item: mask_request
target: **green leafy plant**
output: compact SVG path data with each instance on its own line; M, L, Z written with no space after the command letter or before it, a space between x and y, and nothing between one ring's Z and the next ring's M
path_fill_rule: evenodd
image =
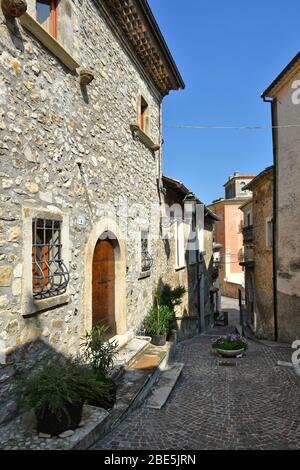
M180 305L182 302L182 298L186 292L185 287L181 286L174 288L167 284L163 284L162 286L159 285L156 289L154 293L154 302L159 305L167 306L170 310L174 311L176 306Z
M107 341L107 335L109 328L103 325L98 325L93 327L90 333L86 331L85 340L82 345L84 349L83 355L86 361L89 362L98 375L105 377L112 368L115 355L118 344L116 341Z
M144 326L146 334L153 336L167 335L169 331L170 327L170 323L172 316L172 312L169 307L163 305L158 307L154 306L149 310L149 312L144 321Z
M59 420L63 414L67 414L67 404L79 405L87 401L93 400L100 396L104 399L109 396L109 389L106 383L97 376L92 369L85 366L81 363L70 359L63 362L56 360L51 360L46 366L30 375L17 374L13 387L16 394L19 406L23 409L33 409L38 417L42 417L48 411L54 414Z
M154 292L154 306L157 308L161 308L161 306L165 306L169 309L171 313L169 323L168 321L167 335L170 335L171 331L177 328L175 313L175 308L182 303L182 299L186 291L185 287L181 286L174 288L167 284L158 283L160 284L157 287Z

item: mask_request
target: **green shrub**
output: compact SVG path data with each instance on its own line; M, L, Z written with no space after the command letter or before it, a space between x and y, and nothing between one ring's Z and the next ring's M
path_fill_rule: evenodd
M106 376L113 366L114 357L116 353L116 349L118 345L116 341L107 341L107 335L109 328L103 325L98 325L93 327L90 333L87 332L85 336L85 340L82 345L84 348L84 357L86 361L90 363L93 368L101 376Z
M167 306L170 310L174 311L176 306L180 305L182 302L182 298L186 292L185 287L181 286L174 288L167 284L163 284L162 286L158 286L155 291L154 296L154 300L156 304L161 305Z
M172 312L169 307L163 305L159 307L152 306L150 310L144 321L144 326L146 334L150 336L163 335L167 335L170 330L170 324L172 317Z
M56 360L52 360L43 368L28 376L24 374L18 374L14 382L13 388L16 394L19 406L23 409L33 409L38 417L43 417L45 411L49 411L54 414L60 419L63 413L66 413L66 405L70 404L79 405L87 401L95 400L100 397L104 400L110 399L110 391L107 383L94 373L93 369L88 368L79 362L70 359L63 363Z

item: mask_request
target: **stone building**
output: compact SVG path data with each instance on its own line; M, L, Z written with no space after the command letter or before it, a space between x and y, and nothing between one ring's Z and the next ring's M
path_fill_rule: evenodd
M273 167L268 167L251 181L246 187L253 195L252 199L241 206L241 209L244 215L244 226L243 230L244 244L244 259L240 264L245 268L245 297L248 323L257 337L272 340L274 340L274 329L273 262L272 250L273 226Z
M299 173L299 163L300 143L299 134L300 110L300 52L296 57L292 60L262 95L264 100L271 103L272 111L274 162L274 254L275 273L274 288L276 294L274 307L275 325L275 336L281 341L291 342L300 338L300 265L299 204L300 196Z
M162 130L162 99L172 90L183 88L184 84L146 0L80 0L42 1L28 0L27 12L18 18L0 13L0 154L1 158L0 261L0 320L1 362L10 364L18 352L23 358L34 355L26 363L33 367L43 355L43 350L54 350L64 354L77 354L83 333L101 320L108 325L112 335L125 336L138 330L152 300L152 292L160 277L164 260L159 258L161 240L151 234L159 231L159 216L150 218L154 206L159 208L162 196ZM15 408L11 402L1 409L0 422L6 419ZM33 354L33 342L41 346L38 358ZM10 399L7 390L2 389L0 399ZM13 375L12 366L8 364L5 375Z
M243 175L236 171L233 176L230 176L225 184L225 197L214 201L209 207L218 217L221 221L216 224L215 229L214 240L217 245L223 245L220 249L220 282L222 295L238 299L239 291L244 289L244 273L243 269L239 264L243 255L243 236L242 232L243 222L243 215L239 208L241 204L251 197L251 192L244 190L245 186L250 182L254 175L245 174Z
M218 220L217 216L201 203L199 199L180 181L164 176L163 181L166 206L170 212L166 218L167 226L162 228L166 230L167 236L163 236L164 242L163 248L167 258L163 273L164 282L172 287L183 286L186 290L183 302L178 308L177 313L178 332L179 338L185 338L204 331L208 327L214 325L214 314L219 303L218 274L218 270L214 264L213 241L213 232L214 224Z

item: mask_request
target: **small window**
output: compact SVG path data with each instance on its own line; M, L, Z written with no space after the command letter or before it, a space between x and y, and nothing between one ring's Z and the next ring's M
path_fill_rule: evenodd
M142 273L148 272L151 268L153 263L153 259L149 253L149 232L145 230L142 230L141 235L141 269Z
M148 107L149 109L148 104L143 97L141 97L140 114L140 120L139 125L141 129L143 132L148 133L149 128Z
M270 248L273 246L273 221L271 218L266 220L266 245L269 249Z
M69 282L69 273L62 259L61 226L61 221L40 219L34 219L32 226L33 235L32 254L32 275L33 295L35 299L42 299L59 295L65 293Z
M55 38L57 37L57 30L56 25L57 21L56 4L56 0L36 0L36 16L37 22L41 24L48 33Z
M246 225L247 227L251 226L251 214L249 211L247 214L247 220L246 218L247 222Z

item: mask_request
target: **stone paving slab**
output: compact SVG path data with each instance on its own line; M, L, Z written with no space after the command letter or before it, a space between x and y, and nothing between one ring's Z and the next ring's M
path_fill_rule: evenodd
M161 375L157 383L149 397L146 402L147 408L160 409L164 406L168 399L182 371L184 364L182 363L176 363L171 365L168 369L161 371Z
M300 449L300 409L299 405L300 387L300 379L295 373L294 368L278 366L278 361L291 361L292 350L288 348L273 348L249 340L249 348L243 358L239 359L236 367L221 367L211 350L211 338L202 336L177 344L176 361L186 364L173 391L164 407L159 410L148 408L145 404L133 412L111 433L94 445L92 449L127 450L171 450L234 449L255 449L260 450L275 449Z

